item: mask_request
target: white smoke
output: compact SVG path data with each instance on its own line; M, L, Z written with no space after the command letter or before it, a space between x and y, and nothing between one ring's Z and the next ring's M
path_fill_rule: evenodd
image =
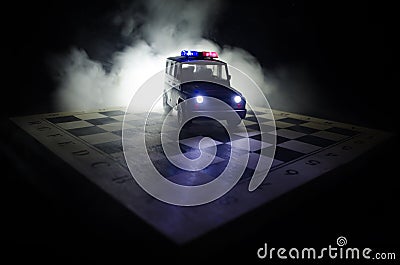
M105 71L101 62L91 59L85 51L74 47L67 56L55 61L52 69L59 69L57 75L59 82L59 87L55 95L55 109L60 110L81 110L119 106L127 106L135 91L149 78L164 68L166 57L179 55L182 49L192 49L218 51L220 59L237 68L248 75L268 94L272 87L265 82L263 70L255 57L243 49L234 47L221 47L211 40L201 37L210 25L218 9L218 1L181 1L146 1L144 13L138 11L132 6L114 15L110 23L119 26L121 38L129 38L131 42L122 51L114 52L111 59L111 67L110 71Z

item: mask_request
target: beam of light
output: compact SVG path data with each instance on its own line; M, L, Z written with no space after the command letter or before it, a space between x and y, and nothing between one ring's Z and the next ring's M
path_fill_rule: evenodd
M240 103L242 99L241 98L240 96L235 96L234 99L235 103Z
M201 104L202 102L203 104L203 100L204 100L202 96L197 96L196 98L196 102Z

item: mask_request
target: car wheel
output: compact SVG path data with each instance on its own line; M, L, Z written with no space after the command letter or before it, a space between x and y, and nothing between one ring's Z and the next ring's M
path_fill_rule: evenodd
M168 105L167 101L167 97L165 93L163 96L163 104L164 114L167 114L171 111L172 107Z
M185 112L182 107L182 104L179 104L177 107L177 114L179 126L183 126L184 124L185 118L186 120ZM191 121L189 121L185 124L190 125Z
M182 107L183 106L179 105L177 107L177 114L178 122L179 126L182 126L183 124L184 119Z

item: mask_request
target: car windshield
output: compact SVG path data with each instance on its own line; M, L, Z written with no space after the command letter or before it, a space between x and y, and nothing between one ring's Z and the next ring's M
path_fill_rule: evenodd
M227 69L225 64L207 63L183 63L182 66L181 78L184 80L191 80L195 79L204 80L217 80L226 81L228 80Z

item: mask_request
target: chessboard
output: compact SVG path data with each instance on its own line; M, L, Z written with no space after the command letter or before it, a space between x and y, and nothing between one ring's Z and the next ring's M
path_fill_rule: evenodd
M250 150L240 150L250 154L246 169L237 185L222 197L208 204L192 207L175 206L160 201L147 194L134 180L126 163L122 143L123 128L133 135L143 130L143 113L126 113L124 108L110 108L91 111L53 113L11 118L12 121L70 166L137 216L176 243L186 243L241 216L342 165L348 163L389 137L388 133L373 129L281 111L272 110L273 119L267 115L272 111L259 108L249 110L244 121L247 133L237 133L233 138L228 136L224 127L209 121L194 121L188 129L183 129L179 136L179 142L182 153L190 159L199 155L198 147L200 139L205 136L213 138L217 146L216 156L209 166L199 171L186 171L171 164L163 153L159 129L150 125L146 133L146 147L153 163L159 172L169 180L182 185L199 185L214 179L223 171L229 161L232 141L248 141ZM262 156L262 148L275 148L272 165L266 178L259 188L252 192L248 190L249 181L259 160L261 164L271 158ZM274 144L267 141L272 137L261 137L259 122L270 125Z

